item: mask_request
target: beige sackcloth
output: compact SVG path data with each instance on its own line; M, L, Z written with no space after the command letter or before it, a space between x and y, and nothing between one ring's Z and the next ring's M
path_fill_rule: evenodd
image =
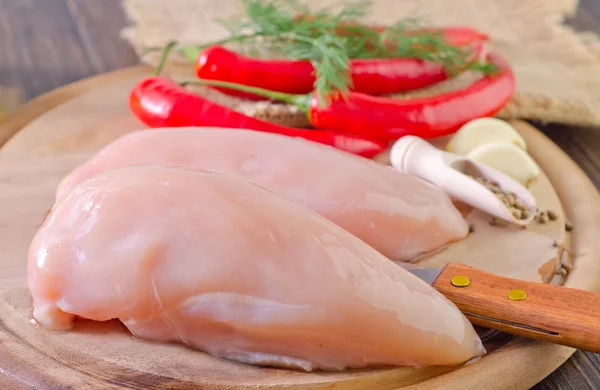
M22 91L16 88L0 86L0 120L2 120L5 116L16 108L23 100L23 95Z
M432 25L460 25L473 27L490 35L492 48L505 56L515 72L517 83L516 92L512 100L497 116L506 119L521 118L545 123L554 122L586 126L600 126L600 40L593 33L577 33L563 22L565 17L574 14L577 8L577 0L373 0L369 16L364 20L381 24L390 23L402 18L418 18ZM122 31L122 36L129 41L140 55L145 48L164 45L167 41L175 39L182 45L200 44L227 37L227 31L215 21L242 12L239 0L123 0L124 9L133 24ZM240 100L206 88L197 88L196 90L225 105L253 116L296 127L308 126L307 117L290 105ZM453 80L408 95L427 95L464 86L479 76L466 73ZM173 58L168 71L175 78L193 75L191 65L182 58ZM314 8L331 7L335 8L349 2L342 0L305 0L304 3ZM142 61L152 64L156 63L157 55L144 55ZM398 98L406 98L407 95L392 95Z

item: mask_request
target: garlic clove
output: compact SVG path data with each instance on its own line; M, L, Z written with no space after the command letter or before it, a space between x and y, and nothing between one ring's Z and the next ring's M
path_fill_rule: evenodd
M515 144L499 142L489 143L477 147L468 153L467 157L477 162L498 170L524 185L528 187L536 181L540 174L540 170L538 166L525 150Z
M496 118L479 118L469 122L461 127L454 135L449 142L447 146L447 151L461 155L466 155L474 149L481 145L499 142L515 145L527 151L527 146L523 138L511 125L504 121Z

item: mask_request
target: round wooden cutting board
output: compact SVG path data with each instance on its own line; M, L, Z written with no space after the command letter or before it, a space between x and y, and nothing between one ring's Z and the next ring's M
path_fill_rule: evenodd
M53 332L37 326L31 316L31 301L26 282L26 265L29 242L52 206L55 188L63 176L112 140L128 132L144 129L143 125L127 111L128 90L147 72L144 67L136 67L73 84L34 100L0 125L0 153L0 389L41 388L105 389L142 388L160 389L209 388L223 389L281 387L289 388L384 389L484 389L529 388L562 364L574 351L570 348L518 338L495 339L488 347L488 354L478 361L463 367L447 368L394 368L350 371L339 373L303 373L284 369L264 368L230 362L175 344L162 344L133 338L117 320L102 323L80 320L72 332ZM527 141L531 154L545 173L532 189L541 209L552 209L561 215L559 220L545 225L534 223L525 230L510 226L489 226L486 216L476 211L464 210L465 217L476 225L476 231L465 240L448 246L445 250L421 260L422 265L439 265L449 261L466 263L500 275L540 282L563 283L570 287L600 292L600 200L596 188L569 157L538 131L523 122L514 122L515 126ZM565 280L556 276L562 252L563 243L574 261L574 268ZM573 233L565 233L564 224L567 219L573 222Z

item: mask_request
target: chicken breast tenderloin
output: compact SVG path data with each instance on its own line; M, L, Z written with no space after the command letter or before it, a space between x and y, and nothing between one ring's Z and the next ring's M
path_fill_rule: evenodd
M32 241L29 254L28 283L34 301L34 319L48 328L69 329L76 315L93 320L120 319L135 336L156 340L176 341L217 356L241 362L310 369L336 370L383 365L457 365L485 352L473 327L455 305L433 288L389 260L350 233L305 208L238 177L214 172L167 167L133 166L109 170L88 179L63 194Z
M170 128L136 132L124 136L108 145L95 156L65 178L57 190L57 199L84 179L107 169L131 165L177 165L218 171L238 175L293 201L309 208L354 234L392 260L409 261L422 254L434 251L453 241L465 238L468 233L468 225L443 191L417 178L378 163L308 141L272 134L241 130L194 128Z

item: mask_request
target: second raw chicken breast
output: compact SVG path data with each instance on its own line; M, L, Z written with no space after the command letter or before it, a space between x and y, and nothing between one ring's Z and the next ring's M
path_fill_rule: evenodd
M170 128L136 132L122 137L107 146L91 159L66 177L58 188L57 198L86 178L108 169L130 165L175 165L212 170L238 175L291 200L309 208L352 233L393 260L409 261L422 254L437 250L450 242L465 238L468 233L468 225L443 191L419 179L378 163L307 141L271 134L241 130L194 128Z
M313 369L335 370L384 365L400 366L457 365L485 353L473 327L455 305L426 283L389 260L350 233L305 208L233 175L168 167L137 166L109 170L88 179L60 198L30 246L28 280L34 303L34 318L49 328L70 328L75 315L94 320L120 319L135 335L152 340L181 342L214 355L246 363Z

